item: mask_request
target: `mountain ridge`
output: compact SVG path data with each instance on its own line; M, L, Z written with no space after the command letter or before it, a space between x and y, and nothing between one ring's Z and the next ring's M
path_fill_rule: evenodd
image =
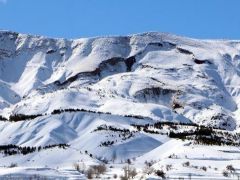
M79 159L79 152L89 152L80 156L84 160L94 163L107 161L124 162L129 159L152 157L157 152L164 152L168 146L185 148L193 143L238 146L239 142L240 88L240 42L236 41L214 40L199 40L162 33L155 32L116 37L84 38L73 40L47 38L42 36L33 36L4 31L0 31L0 120L0 136L0 145L18 149L19 159L14 159L18 164L43 165L51 160L52 166L74 163L74 158ZM33 151L40 147L60 147L57 152L63 151L66 157L65 161L58 159L53 161L44 151L39 153ZM28 162L21 154L23 150L19 147L34 147L28 158L40 160L40 155L45 156L41 163L36 164ZM11 157L3 155L2 160L6 163L10 161ZM186 139L186 142L175 139Z
M6 31L2 31L2 33L4 33L10 36L15 36L19 36L24 39L24 41L32 40L33 42L31 46L30 44L30 51L32 47L34 49L38 47L41 49L36 51L38 52L33 54L33 58L30 57L31 60L30 65L26 66L27 68L28 66L32 67L30 66L34 67L28 71L32 71L32 69L37 68L36 70L37 70L36 74L37 76L40 72L39 78L36 80L32 79L30 85L28 84L26 84L26 86L31 86L24 92L27 93L28 93L33 90L38 88L39 87L56 83L58 82L63 83L69 81L73 81L74 78L78 78L80 72L80 76L82 76L81 73L90 73L90 76L96 76L96 74L91 75L91 71L96 71L93 69L97 69L99 65L100 67L102 62L103 65L105 61L106 62L108 63L101 68L108 68L105 66L109 66L108 61L109 58L112 61L109 61L111 65L111 63L115 65L114 63L115 63L119 66L120 70L125 65L120 63L122 62L114 62L114 59L111 58L124 58L126 58L124 59L131 57L140 56L142 56L138 54L144 53L145 50L147 54L148 52L148 48L154 51L158 51L159 48L161 51L161 47L157 47L160 46L164 46L163 49L164 51L164 48L175 49L179 51L179 54L182 54L188 56L192 56L193 60L195 57L195 55L191 52L188 50L183 49L185 48L180 48L181 46L183 44L180 44L180 47L176 47L179 46L176 42L180 41L178 40L180 39L184 39L181 41L186 42L184 41L189 41L189 39L185 40L184 38L180 37L175 37L177 36L162 33L158 33L154 32L148 33L138 34L130 36L112 37L94 38L90 38L90 46L93 46L94 41L98 41L94 43L96 44L95 52L91 52L92 51L90 47L90 52L85 52L89 50L88 46L89 42L88 43L89 39L83 38L85 39L78 39L76 43L73 42L75 41L67 41L66 43L64 39L47 39L44 37L40 36L36 36L22 35L15 33ZM83 43L85 43L87 47L81 47L80 48L80 54L79 56L79 52L74 52L70 50L70 52L64 52L66 53L63 55L68 57L61 58L62 54L60 57L57 53L56 57L52 57L55 59L61 59L59 60L53 60L55 61L54 63L59 63L59 61L62 61L63 62L59 64L64 68L63 73L61 73L61 70L58 73L63 74L55 78L52 74L49 74L49 72L46 72L47 71L49 71L49 65L52 66L54 65L52 63L52 65L47 62L48 61L52 61L45 58L47 57L44 57L55 53L56 55L56 48L58 48L58 41L60 41L60 46L59 48L61 52L62 48L64 49L69 48L73 49L77 48L79 42L80 44ZM21 92L22 91L24 91L24 90L18 87L24 85L24 82L29 81L28 78L29 77L28 73L26 73L26 77L20 77L22 78L22 82L19 76L18 79L20 79L20 83L18 80L17 84L21 84L14 87L13 85L13 89L15 89L15 93L18 91L20 91L20 94L18 95L22 96L24 96L28 95ZM138 47L135 47L140 49L132 52L128 52L125 53L126 50L122 51L124 50L118 51L122 48L127 49L129 48L129 45L121 45L127 43L131 43L130 41L131 37L133 40L131 41L133 41L131 46L137 46ZM108 53L108 47L112 48L111 45L115 43L119 43L117 44L116 45L116 52L109 55L106 55L106 50ZM203 43L210 43L202 40L199 42L199 40L191 39L191 41L196 41L201 45ZM58 66L56 70L54 70L55 67L51 67L50 70L51 70L53 74L60 69L59 66ZM195 61L199 63L204 63L204 61L198 60L197 57ZM97 57L103 59L98 62L96 62ZM15 37L18 45L21 44L17 38ZM224 55L222 55L227 57L225 58L229 58L229 54ZM107 48L102 50L101 48L105 46L107 46ZM42 50L41 51L42 48L47 50L43 50L46 52L41 52ZM28 59L29 57L21 57L24 59ZM47 73L50 75L47 75L49 77L44 77L42 76L46 76L46 74ZM16 51L20 48L20 47L16 47ZM75 69L76 66L79 66L80 68ZM54 80L50 80L50 82L50 84L48 83L49 82L49 78ZM138 40L142 42L144 44L139 43ZM166 40L166 42L163 41L164 37ZM132 51L133 47L130 47L131 51ZM89 58L89 56L92 54L90 53L94 54ZM69 71L68 73L69 69L73 69L70 72ZM224 42L225 43L229 43L228 41ZM47 82L45 81L45 84L44 81L46 78ZM10 37L10 39L13 38L15 38L14 37ZM40 70L43 70L43 74ZM82 55L81 54L81 53L86 53ZM44 61L46 62L42 62L41 59ZM69 65L68 67L68 62L70 62ZM123 70L123 72L126 71L128 70ZM238 56L236 55L234 58L235 58ZM39 70L38 66L40 66L40 68ZM48 69L45 71L44 71L46 68ZM111 69L111 71L113 71L114 72L115 71ZM118 69L114 69L117 71L118 71ZM136 45L134 43L134 41L135 41L136 44ZM123 63L125 60L123 59ZM41 62L42 63L44 64L41 65ZM24 71L27 69L23 69ZM13 81L15 80L11 80L9 81ZM134 61L134 57L133 60L131 61ZM0 75L0 77L2 73L3 74L2 72ZM65 75L67 74L69 74L70 75ZM135 37L136 41L135 40L134 39ZM153 43L157 42L156 43L156 44ZM8 47L7 47L8 49L10 48ZM100 52L104 51L103 52L103 53ZM68 54L67 53L70 55L65 55ZM99 52L100 56L98 54ZM82 63L80 63L81 61L82 61ZM23 68L25 68L24 65ZM63 77L63 80L60 80L62 79ZM169 39L170 36L170 41ZM191 42L190 45L192 44ZM81 60L82 59L83 59L85 60ZM120 60L115 60L118 61ZM80 62L76 62L79 61L80 61ZM75 65L78 64L80 65ZM83 67L85 66L86 68ZM24 74L19 74L22 75ZM99 42L98 40L99 38ZM86 43L85 41L86 39ZM92 65L92 69L91 67Z

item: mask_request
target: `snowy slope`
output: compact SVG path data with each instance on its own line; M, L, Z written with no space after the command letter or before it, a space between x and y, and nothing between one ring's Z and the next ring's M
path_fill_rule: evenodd
M4 119L0 123L0 145L15 144L13 145L35 147L60 144L67 144L71 146L63 152L66 152L64 161L52 159L51 166L55 167L73 163L79 152L87 152L93 155L93 159L83 153L83 159L92 163L105 159L119 163L127 161L126 159L140 157L137 161L142 163L148 159L152 159L157 154L164 151L165 156L175 150L168 151L174 139L168 137L169 129L164 130L162 135L137 130L133 125L153 124L159 122L183 123L193 125L200 125L224 130L231 133L239 133L240 95L240 41L216 40L199 40L162 33L155 32L117 37L107 37L85 38L73 40L59 39L53 39L40 36L35 36L6 31L0 31L0 119ZM43 167L50 157L40 150L44 157L41 162L34 164ZM4 157L1 165L5 165L14 160L13 156ZM18 164L26 165L28 161L24 157L17 160ZM10 118L14 115L26 116L15 122ZM35 152L28 160L40 155ZM175 142L181 147L185 145ZM37 157L38 161L42 158Z

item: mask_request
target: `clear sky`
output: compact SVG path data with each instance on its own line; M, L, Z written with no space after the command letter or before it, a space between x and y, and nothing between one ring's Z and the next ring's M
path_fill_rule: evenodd
M42 35L53 37L75 38L84 37L108 35L123 35L151 31L168 32L181 35L198 38L240 39L240 0L0 0L0 29L5 29L19 32Z

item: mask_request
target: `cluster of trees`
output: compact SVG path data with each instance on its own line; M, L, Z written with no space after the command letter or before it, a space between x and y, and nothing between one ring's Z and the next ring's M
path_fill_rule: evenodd
M119 132L119 137L123 139L121 140L125 140L130 138L134 136L134 133L136 133L136 131L131 131L128 129L124 129L126 128L122 129L111 126L103 125L102 126L98 126L94 131L101 131L103 130L108 131ZM107 145L106 143L105 145Z
M233 145L235 146L240 145L240 134L238 133L234 133L234 134L227 131L222 131L222 129L216 129L211 127L201 126L203 125L181 123L171 122L155 122L157 123L149 124L132 124L130 125L134 127L139 131L143 131L147 133L154 134L165 134L160 131L156 131L156 129L158 130L162 130L164 126L165 128L167 125L170 130L168 135L170 138L174 138L194 140L196 144L217 145ZM179 132L176 130L183 126L189 127L193 127L193 128L183 131Z
M27 120L31 120L41 116L43 116L43 114L30 115L20 114L13 114L11 115L10 115L9 119L6 118L0 115L0 121L5 121L9 120L11 122L15 122ZM52 115L59 114L66 112L86 112L90 113L105 114L112 114L108 112L102 112L89 110L83 109L75 109L71 108L69 109L57 109L55 110L51 113ZM138 119L144 119L144 117L135 115L123 115L123 117L130 117Z
M194 135L196 135L197 138L205 136L211 136L215 134L215 131L213 131L213 128L209 127L200 126L198 127L194 130L193 129L191 130L180 132L170 131L169 136L169 137L174 138L186 139L188 136L191 137Z
M124 115L124 117L128 117L138 119L144 119L145 117L138 115Z
M75 109L69 108L71 109L57 109L55 110L51 113L52 115L56 114L60 114L66 112L87 112L91 113L104 114L112 114L108 112L102 112L89 110L83 109ZM144 119L145 117L137 115L123 115L123 117L127 117L139 119Z
M171 138L187 139L194 140L194 142L198 144L213 145L228 145L239 146L240 144L239 140L240 136L239 134L232 134L226 131L225 132L219 131L215 131L213 128L209 127L200 126L193 130L184 131L182 132L178 132L170 131L169 136Z
M56 147L60 148L64 148L64 149L70 146L66 144L58 144L45 146L41 147L42 146L36 147L25 146L23 147L11 144L8 145L1 145L0 148L0 152L3 151L4 155L11 155L22 154L24 155L35 152L36 151L41 151L43 149L48 149Z
M56 147L64 149L68 148L70 145L66 144L65 144L61 143L63 144L58 144L48 145L41 148L44 149L50 149ZM42 147L40 146L39 146L40 148Z
M0 151L3 151L4 155L12 155L21 154L25 155L33 152L37 150L37 148L35 147L22 147L10 144L11 145L6 145L0 146Z
M137 172L135 168L131 167L129 165L124 167L123 168L124 174L121 176L120 177L121 180L129 180L134 178L137 174Z
M100 178L98 177L103 174L107 171L107 166L106 168L105 164L100 164L102 165L96 165L90 166L88 170L87 171L87 175L88 179L92 179L94 175L96 178Z
M93 130L96 131L102 131L103 130L116 132L129 133L130 133L130 130L128 129L124 129L126 128L122 129L111 126L103 125L102 126L98 126L97 129Z
M170 138L174 138L185 139L189 136L195 135L194 134L194 130L188 130L190 131L186 131L180 132L170 131L169 136Z
M162 170L156 170L155 173L157 176L163 178L161 179L166 179L166 173Z
M101 142L100 147L102 146L109 147L107 146L112 146L114 143L114 141L103 141L105 142Z
M224 169L222 173L224 177L230 177L230 176L235 174L236 170L232 165L227 165L225 169L225 171ZM239 175L238 178L239 180Z
M14 115L10 115L9 120L9 121L14 122L16 122L21 121L34 119L40 116L43 116L40 114L35 115L31 115L17 114L12 114Z
M83 109L73 109L69 108L71 109L57 109L55 110L51 113L52 115L56 114L60 114L66 112L87 112L91 113L106 114L111 114L107 112L101 112L89 110Z
M7 118L4 117L0 115L0 121L7 121Z
M154 134L160 134L160 132L152 130L146 129L148 128L143 128L143 131L147 133Z
M157 123L149 124L132 124L130 125L134 127L139 131L143 131L145 132L154 134L157 133L161 134L162 133L155 131L149 129L159 129L159 130L163 129L164 126L168 126L172 129L173 129L177 130L179 126L185 126L194 127L198 127L198 125L193 123L191 124L184 123L178 122L155 122Z
M73 165L74 169L83 174L85 174L88 179L99 178L100 178L100 175L102 175L106 173L107 169L106 165L104 164L97 165L93 165L91 166L87 169L85 164L84 163L82 164L74 163Z

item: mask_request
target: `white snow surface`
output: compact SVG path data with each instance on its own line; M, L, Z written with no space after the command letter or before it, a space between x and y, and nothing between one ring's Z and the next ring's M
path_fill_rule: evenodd
M0 31L0 117L8 119L13 114L36 115L42 115L34 119L16 122L0 121L0 145L14 144L20 146L44 146L65 143L71 146L66 149L54 149L35 152L25 156L21 155L6 156L0 154L1 164L0 175L24 173L31 172L34 166L36 172L41 171L55 177L60 171L64 174L60 177L66 177L64 171L76 162L83 162L89 165L99 163L99 159L115 160L117 173L126 159L136 159L136 164L139 169L144 165L144 161L158 160L154 166L159 167L168 164L174 164L174 168L169 172L171 176L187 175L188 168L184 168L180 165L186 160L186 153L191 164L206 163L222 170L231 161L235 166L239 166L239 156L235 151L232 153L221 151L220 147L210 147L190 145L179 140L171 139L165 135L154 135L142 132L135 132L131 124L144 124L158 122L176 122L203 125L239 133L240 109L240 41L226 40L199 40L162 33L153 32L119 37L105 37L85 38L73 40L57 39L23 34L7 31ZM106 127L108 126L130 130L134 135L129 138L123 139L119 133L106 130L96 131L97 127ZM65 112L58 114L51 114L55 110L65 110L68 109L79 109L83 111L73 112ZM205 174L210 177L217 179L221 176L212 170ZM3 168L12 162L17 163L20 167L9 169ZM107 141L114 141L113 145L105 147L100 144ZM168 156L174 153L179 155L179 159L169 159ZM203 175L203 171L194 170L194 174ZM227 151L233 151L234 147L226 147ZM91 153L93 157L86 156L85 152ZM70 172L69 177L77 172ZM177 103L180 107L174 108ZM208 158L203 154L209 154ZM79 175L79 179L85 176Z

